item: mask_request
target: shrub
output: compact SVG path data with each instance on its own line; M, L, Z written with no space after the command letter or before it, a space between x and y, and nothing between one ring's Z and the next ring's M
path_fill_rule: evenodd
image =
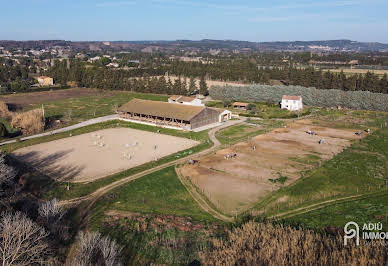
M200 257L202 261L203 265L386 265L388 258L388 249L383 240L376 241L376 245L368 245L364 239L360 240L360 248L353 241L346 247L344 247L343 235L329 236L302 229L296 229L291 227L261 223L248 222L241 227L227 232L227 237L224 239L212 239L211 244L211 248L200 253Z
M4 102L0 101L0 117L4 118L5 119L9 119L12 115L12 114L9 110L7 104Z
M0 122L0 137L4 137L7 136L8 132L7 133L7 129L4 124Z
M43 113L41 109L34 109L36 110L26 111L28 112L19 113L13 116L11 123L12 127L21 129L22 133L25 134L33 134L38 133L44 130L44 124L45 126L44 120Z

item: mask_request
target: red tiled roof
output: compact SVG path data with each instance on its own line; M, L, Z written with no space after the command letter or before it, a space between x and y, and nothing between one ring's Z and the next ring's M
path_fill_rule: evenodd
M238 102L234 102L233 105L234 106L242 106L246 107L250 104L248 103Z
M301 96L294 96L284 95L282 98L282 100L294 100L298 101L301 100Z

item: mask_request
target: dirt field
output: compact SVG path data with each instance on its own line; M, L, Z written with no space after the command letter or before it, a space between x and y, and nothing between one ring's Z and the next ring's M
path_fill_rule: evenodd
M242 142L225 149L219 151L215 154L200 159L199 165L185 165L180 172L187 177L219 208L229 214L243 211L256 202L267 193L282 186L281 182L282 178L287 177L285 184L293 182L301 176L301 171L318 166L320 161L328 160L351 144L351 140L358 139L354 131L336 129L325 127L317 127L307 120L301 120L284 128L275 130L267 134L256 136L248 142ZM225 159L225 155L237 154L236 158ZM312 129L317 135L311 136L305 132ZM322 139L326 140L324 144L317 143ZM254 152L253 146L257 146Z
M41 144L21 149L14 152L13 155L52 177L61 180L71 180L75 182L87 182L137 166L156 159L161 158L173 153L187 149L198 144L198 142L187 139L132 129L124 128L112 128Z
M0 101L4 101L8 104L15 105L21 107L25 107L29 105L34 104L43 103L49 101L53 101L71 98L101 94L102 93L95 89L78 88L76 89L70 89L51 91L35 92L19 94L8 95L4 96L0 96ZM108 92L107 96L111 95L115 92Z

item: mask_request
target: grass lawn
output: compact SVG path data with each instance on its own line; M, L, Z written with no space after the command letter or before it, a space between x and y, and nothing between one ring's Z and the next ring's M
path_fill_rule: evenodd
M338 154L332 159L324 163L321 168L311 170L305 173L303 177L290 186L281 189L270 195L258 204L255 209L265 210L268 215L297 208L332 199L378 191L384 188L384 183L388 178L388 129L381 129L368 136L360 142L356 142L342 153Z
M97 117L113 114L118 107L134 98L144 99L158 101L167 101L168 96L164 95L147 94L124 92L99 92L92 96L85 96L54 101L43 102L46 118L52 118L64 120L68 124L72 124L76 123ZM42 104L34 104L27 109L41 108Z
M221 144L234 144L240 141L246 140L247 138L261 134L265 133L265 130L263 128L251 125L241 124L240 125L236 125L223 129L216 133L216 136L218 140L219 140Z
M296 223L308 228L320 230L327 226L334 226L343 228L346 223L350 221L354 221L360 225L371 222L372 223L382 222L384 231L388 231L388 194L386 191L384 194L368 197L368 198L339 203L313 211L309 212L287 219L287 222Z
M97 202L93 210L92 220L92 224L98 228L101 224L101 220L104 216L104 213L109 210L154 214L185 216L191 217L197 221L213 221L214 219L211 215L200 209L200 208L179 180L173 166L171 166L131 182L121 187L115 189Z
M248 118L246 122L249 124L240 124L225 128L216 133L217 138L221 144L234 144L241 141L247 141L248 138L262 134L263 134L275 128L278 128L284 126L284 122L279 120L256 120Z

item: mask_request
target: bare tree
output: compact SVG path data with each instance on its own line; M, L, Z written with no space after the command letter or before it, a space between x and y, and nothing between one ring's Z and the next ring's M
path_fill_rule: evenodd
M5 154L1 152L0 153L0 199L3 205L11 196L11 194L15 192L14 189L10 189L14 184L15 186L14 179L15 178L17 173L15 169L12 167L6 164L5 159Z
M120 253L122 249L119 246L115 241L110 239L107 237L102 237L100 233L96 232L80 232L78 238L78 250L72 264L77 266L98 265L107 265L105 266L121 265L120 258Z
M59 205L59 201L55 198L53 199L40 204L38 212L39 212L40 216L46 219L46 222L50 222L57 223L63 216L65 212L64 212L63 208Z
M0 153L0 185L6 184L12 182L13 178L16 176L16 172L14 168L7 165L5 161L5 154L1 152Z
M105 262L105 265L108 266L120 265L121 264L119 260L121 250L123 249L114 241L107 237L103 237L100 241L99 243L99 247Z
M0 219L0 259L2 265L29 265L37 263L42 263L46 261L49 253L49 249L46 240L48 233L41 227L28 218L25 214L18 212L16 214L8 213L2 213Z

